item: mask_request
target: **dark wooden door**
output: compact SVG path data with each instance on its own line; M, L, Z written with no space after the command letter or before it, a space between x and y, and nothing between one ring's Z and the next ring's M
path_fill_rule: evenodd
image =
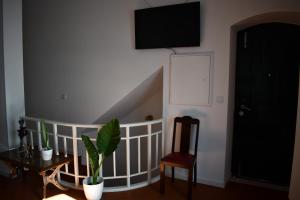
M293 154L297 110L298 88L299 80L300 30L299 26L279 23L269 23L255 26L238 32L237 41L237 46L235 116L233 147L233 154L232 171L234 176L247 179L268 182L275 184L289 186Z

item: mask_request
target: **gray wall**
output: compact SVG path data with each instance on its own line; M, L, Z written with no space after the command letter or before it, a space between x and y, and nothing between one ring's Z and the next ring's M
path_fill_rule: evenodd
M3 150L8 148L8 141L7 128L6 110L5 91L5 85L4 66L4 57L3 59L4 54L3 47L3 19L2 4L2 0L0 2L0 150Z
M131 91L123 98L116 104L111 107L108 111L95 121L96 124L102 124L114 118L118 118L121 123L133 123L145 121L145 115L153 115L154 119L158 119L162 117L163 93L163 69L161 68L145 80L139 85Z
M162 96L163 92L162 89L161 89L151 96L141 104L139 105L133 110L120 120L123 123L128 123L145 121L145 117L148 115L152 115L154 119L154 120L159 119L162 117Z
M3 0L3 38L4 60L5 91L6 105L7 126L8 144L9 147L15 147L18 143L19 138L17 133L18 123L19 117L25 114L24 95L23 63L22 24L22 0Z
M17 134L18 120L20 116L25 114L24 96L23 77L22 35L22 0L0 0L0 151L7 150L18 145L18 138ZM0 175L9 176L10 169L6 164L0 161Z
M1 9L0 13L1 17L0 27L0 131L1 129L0 138L0 147L4 149L15 147L18 143L17 129L18 125L18 120L20 116L25 114L24 96L23 65L22 33L22 0L1 0Z

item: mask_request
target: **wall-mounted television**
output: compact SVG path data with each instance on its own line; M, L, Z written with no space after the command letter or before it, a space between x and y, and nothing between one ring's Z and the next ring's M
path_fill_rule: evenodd
M166 48L179 47L185 47L200 46L200 2L194 2L190 3L178 4L173 5L143 9L135 10L135 48L138 49Z

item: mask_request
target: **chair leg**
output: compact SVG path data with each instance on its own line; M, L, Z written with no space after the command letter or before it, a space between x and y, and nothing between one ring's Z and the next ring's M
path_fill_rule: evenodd
M194 184L196 187L197 181L197 163L195 163L194 168Z
M176 168L172 167L172 183L174 183L174 173L175 169Z
M187 200L191 200L192 198L192 186L193 172L193 167L191 167L190 169L189 167L188 174L188 191Z
M162 163L160 163L160 193L163 194L164 194L165 188L165 165Z

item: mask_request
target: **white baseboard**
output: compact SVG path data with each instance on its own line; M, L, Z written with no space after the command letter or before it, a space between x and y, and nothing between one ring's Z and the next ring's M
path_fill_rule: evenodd
M203 184L211 186L213 186L221 188L225 188L225 183L224 181L216 180L209 179L201 177L198 176L197 179L197 183ZM183 173L182 171L175 170L175 178L178 179L187 181L187 173ZM171 177L171 169L167 168L166 171L166 176Z
M197 177L197 183L199 183L203 184L217 187L221 188L225 188L225 187L226 183L225 185L224 181L216 180L207 179L199 177Z

